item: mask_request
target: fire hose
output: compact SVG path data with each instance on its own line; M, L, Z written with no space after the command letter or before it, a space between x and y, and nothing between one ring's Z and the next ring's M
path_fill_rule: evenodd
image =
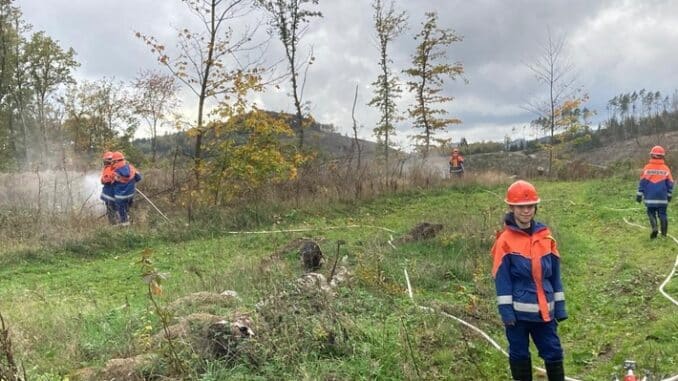
M142 191L137 188L136 187L136 192L140 194L146 201L148 201L151 206L168 222L170 222L169 218L146 196Z

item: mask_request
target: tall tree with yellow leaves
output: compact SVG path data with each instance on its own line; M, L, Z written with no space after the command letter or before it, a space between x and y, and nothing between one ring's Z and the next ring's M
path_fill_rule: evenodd
M197 97L197 121L195 126L189 130L189 134L195 138L193 157L194 162L195 190L200 190L200 177L203 167L203 141L208 132L210 125L206 123L207 101L211 99L218 103L233 93L234 80L244 73L250 72L257 73L257 63L231 59L254 49L259 45L253 39L258 26L250 28L241 23L242 18L250 12L252 4L250 0L181 0L198 20L201 27L196 30L184 28L178 30L176 52L172 58L166 46L152 36L136 32L136 36L144 41L156 56L159 62L163 65Z
M449 125L462 123L460 119L441 117L448 112L442 107L447 103L451 102L455 97L441 95L444 83L444 78L454 79L463 74L463 66L460 62L448 63L446 56L446 50L452 43L461 41L462 37L458 36L450 29L440 29L437 24L437 12L428 12L421 31L414 38L420 41L416 49L416 53L412 55L412 67L403 71L413 79L407 82L408 87L415 97L415 104L408 109L409 116L414 120L413 127L424 130L419 134L414 135L415 141L423 143L423 153L424 159L428 156L432 139L436 132L443 130Z

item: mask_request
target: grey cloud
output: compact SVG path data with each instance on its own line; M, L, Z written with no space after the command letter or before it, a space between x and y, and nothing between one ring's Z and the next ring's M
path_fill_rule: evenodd
M470 139L500 139L513 128L521 129L535 117L523 109L526 102L544 91L524 64L535 61L549 29L554 36L566 36L569 55L576 69L578 84L584 87L590 96L589 108L597 109L603 117L606 102L616 94L643 88L657 90L669 95L677 87L675 69L678 65L678 55L674 48L678 43L678 3L670 0L591 1L491 0L468 1L454 0L401 0L395 6L407 12L409 28L392 46L393 66L402 81L407 78L399 71L409 66L416 43L412 38L420 28L426 11L437 10L439 17L439 26L452 29L465 39L449 48L448 59L464 63L468 85L459 80L446 82L446 93L456 98L449 107L450 116L461 118L464 124L450 127L452 137L466 136ZM18 4L36 30L45 30L65 46L75 48L83 65L78 72L85 77L114 77L124 80L132 79L141 68L157 68L155 60L143 43L131 34L136 30L151 34L168 43L175 34L173 28L192 23L192 17L179 0L120 0L116 1L20 0ZM313 115L321 122L335 124L341 132L349 132L351 125L351 107L356 84L360 87L356 114L362 126L361 135L368 138L378 118L377 111L365 105L372 96L370 86L378 74L378 59L370 0L320 1L323 19L313 19L301 44L304 53L313 45L316 62L309 68L304 97L310 102ZM288 88L278 91L272 90L257 97L264 106L275 110L292 111L292 100L287 96ZM283 58L280 43L272 39L268 52L272 57ZM406 121L399 125L399 138L403 139L412 132L406 130L410 123ZM400 111L406 111L408 95L400 103Z

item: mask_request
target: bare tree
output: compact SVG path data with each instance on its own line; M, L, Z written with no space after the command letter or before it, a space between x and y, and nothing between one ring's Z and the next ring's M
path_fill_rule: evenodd
M537 79L546 89L547 93L546 97L528 103L526 109L538 116L534 123L550 133L549 165L548 169L550 174L553 160L553 153L554 135L557 129L561 124L559 120L564 114L563 106L573 100L581 101L577 94L578 89L574 88L575 77L572 73L573 67L564 51L565 41L564 37L554 39L549 28L545 42L541 47L541 52L534 62L526 65L533 72Z
M132 111L129 106L129 97L128 90L121 81L104 78L96 81L82 81L78 84L69 86L63 96L59 97L58 101L63 108L65 120L62 124L62 131L73 144L73 150L92 152L118 145L121 138L127 142L132 138L138 123L132 116Z
M299 141L298 145L299 149L303 149L304 139L304 131L305 125L302 111L303 97L303 83L300 87L299 80L299 74L304 64L299 62L298 51L299 42L307 28L312 17L322 17L321 12L304 9L304 5L317 5L319 0L259 0L259 4L271 15L269 22L274 31L278 36L284 47L287 61L292 89L292 95L296 112L296 118L299 131ZM310 65L314 59L312 53L305 65Z
M357 163L356 172L361 170L362 149L358 135L358 128L356 119L355 115L355 111L358 95L358 85L356 84L355 93L352 108L352 120L353 124L352 125L353 135L352 152L357 149Z
M133 84L136 90L136 94L132 97L132 104L136 114L145 120L151 135L152 161L155 162L157 153L157 139L158 129L163 122L169 117L172 110L177 107L179 102L177 97L178 87L176 79L173 75L166 75L153 71L142 71Z

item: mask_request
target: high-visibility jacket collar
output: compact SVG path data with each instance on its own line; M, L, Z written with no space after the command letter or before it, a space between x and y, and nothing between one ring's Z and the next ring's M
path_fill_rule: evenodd
M526 230L519 227L515 221L515 217L513 212L510 212L505 215L504 222L507 228L516 231L521 232L528 235L533 235L547 228L544 224L541 223L534 220L531 221L530 228Z

